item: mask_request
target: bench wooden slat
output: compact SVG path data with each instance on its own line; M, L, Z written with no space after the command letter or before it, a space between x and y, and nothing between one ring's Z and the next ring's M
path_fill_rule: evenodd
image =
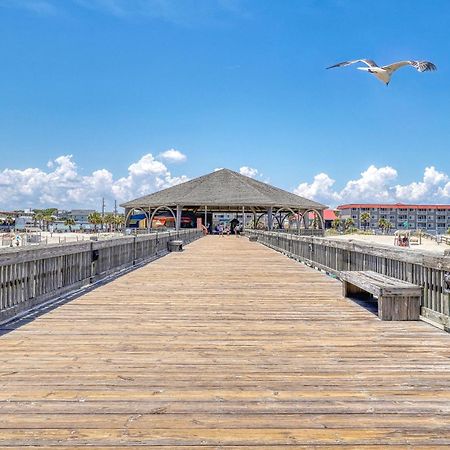
M345 297L350 296L357 296L369 293L378 298L378 314L381 320L418 320L420 313L420 301L422 293L422 287L372 271L343 271L339 274L343 282L343 294Z
M417 295L421 295L423 289L419 286L381 274L371 271L345 271L340 273L341 279L357 286L376 296L390 294L409 295L413 296Z

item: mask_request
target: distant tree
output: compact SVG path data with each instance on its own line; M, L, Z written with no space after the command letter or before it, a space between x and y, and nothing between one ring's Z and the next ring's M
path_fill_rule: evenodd
M114 219L116 228L117 230L121 230L123 227L125 223L125 219L124 215L116 215Z
M366 212L364 212L360 214L360 221L363 226L364 231L366 231L368 226L370 222L370 213Z
M34 226L37 226L38 223L39 228L42 228L43 226L42 222L43 222L44 215L41 210L34 210L33 212L33 216Z
M333 220L332 224L332 228L338 231L340 230L342 226L341 211L339 210L335 210L334 213L336 218Z
M71 232L72 230L72 226L76 224L75 220L72 218L66 218L64 222L64 225L69 227L69 231Z
M336 230L337 231L339 231L341 227L342 223L341 219L338 217L337 217L333 220L332 224L332 228Z
M92 212L94 213L89 214L88 219L89 222L94 225L94 230L97 231L97 227L103 223L103 219L100 213L96 212Z
M3 224L4 224L10 227L14 224L15 220L12 216L9 215L4 219Z
M386 231L388 227L388 221L384 218L380 218L378 221L378 227L383 231L381 232L386 232Z
M345 231L350 231L354 226L354 222L353 218L350 217L345 220L344 225Z
M55 219L54 218L52 215L46 214L48 215L44 215L42 219L45 225L44 225L46 230L48 230L49 226L49 225L53 223Z
M103 223L107 225L107 231L111 232L112 231L115 229L115 218L114 214L110 213L107 213L103 218Z

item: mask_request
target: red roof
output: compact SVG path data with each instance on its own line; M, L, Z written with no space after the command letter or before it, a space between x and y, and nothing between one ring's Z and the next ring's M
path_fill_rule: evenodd
M336 208L340 210L346 209L357 208L380 208L403 209L443 209L450 210L450 204L443 205L439 204L404 204L400 203L390 204L379 204L363 203L359 204L355 203L356 204L348 204L340 205Z
M325 220L330 220L332 221L336 219L337 218L335 212L335 210L329 209L325 209L323 212L324 221ZM309 213L309 218L312 219L314 218L314 213L312 212Z

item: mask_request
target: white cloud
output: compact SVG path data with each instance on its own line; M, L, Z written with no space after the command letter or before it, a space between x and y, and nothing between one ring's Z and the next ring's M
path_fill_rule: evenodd
M444 203L450 201L450 183L448 175L437 170L432 166L425 168L422 181L414 181L406 185L394 184L398 176L397 170L389 166L378 168L372 165L367 170L363 171L358 179L347 181L342 189L336 189L335 180L325 173L317 174L311 183L303 182L293 191L297 194L333 206L341 203L368 202L406 202L415 203L440 202Z
M423 180L419 182L413 182L405 186L398 185L395 187L396 193L396 197L402 200L411 201L419 201L427 197L431 201L436 201L433 199L445 197L447 183L449 179L445 173L437 171L434 166L430 167L426 167L424 173Z
M187 160L187 156L181 152L175 149L169 149L159 154L159 158L167 161L176 163L179 162L183 162Z
M259 173L258 169L246 166L242 166L241 168L240 166L239 173L242 175L244 175L251 178L254 178L259 175L259 176L263 175Z
M0 172L0 204L2 209L52 207L65 208L86 207L99 208L103 196L111 209L114 200L121 202L159 190L189 180L186 176L173 176L164 164L156 159L150 153L143 156L128 167L128 175L120 178L115 178L111 172L106 169L98 169L87 175L80 174L72 155L64 155L57 158L47 164L48 170L42 170L37 168L15 169L5 169Z
M390 188L391 184L397 177L397 171L393 168L389 166L378 168L372 165L366 171L362 172L360 178L356 180L352 180L348 181L345 187L340 193L341 196L349 201L360 201L366 198L370 198L374 201L388 201L390 197Z
M331 178L325 173L319 173L314 177L313 181L310 185L306 182L300 183L298 187L294 191L295 194L311 199L315 199L321 201L328 202L332 200L334 202L339 202L341 199L339 193L333 191L332 188L335 182L335 180Z

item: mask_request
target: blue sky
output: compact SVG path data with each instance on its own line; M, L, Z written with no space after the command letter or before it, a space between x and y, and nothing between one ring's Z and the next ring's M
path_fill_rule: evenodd
M240 170L286 189L332 204L358 200L449 201L450 82L450 2L444 1L245 0L0 0L0 153L0 209L60 202L67 206L96 203L99 196L124 198L153 190L224 167ZM328 66L341 60L370 57L381 65L405 59L427 59L438 65L438 72L419 73L409 66L398 71L387 88L375 78L352 67L324 70ZM173 148L186 158L165 158L161 153ZM20 192L13 187L19 183L26 184Z

